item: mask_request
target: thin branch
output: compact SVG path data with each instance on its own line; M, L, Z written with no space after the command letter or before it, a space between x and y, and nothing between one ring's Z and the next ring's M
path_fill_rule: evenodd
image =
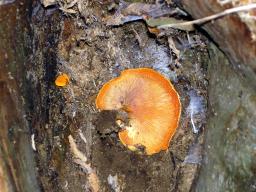
M225 11L212 15L199 19L191 21L186 22L176 23L159 26L158 28L178 28L187 26L200 25L225 16L231 14L239 12L247 11L256 8L256 3L252 3L247 5L236 7L224 10Z

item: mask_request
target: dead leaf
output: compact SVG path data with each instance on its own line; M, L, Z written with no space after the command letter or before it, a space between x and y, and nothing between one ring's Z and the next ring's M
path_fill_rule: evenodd
M157 36L159 35L161 31L157 28L155 27L148 27L149 32Z
M41 0L41 4L42 3L44 7L46 7L57 4L57 1L55 0Z
M158 27L170 25L173 25L173 29L174 28L185 31L193 31L194 29L193 25L192 24L190 25L179 25L175 26L174 24L184 23L186 21L179 19L177 19L173 17L163 17L159 18L152 18L145 20L148 26L153 27Z
M133 3L129 4L123 1L122 0L119 4L119 8L117 10L115 14L107 19L107 25L110 26L116 26L121 25L128 22L139 20L143 20L146 18L157 18L157 17L173 15L177 14L184 15L185 13L181 10L178 8L170 7L165 4L153 4L137 3Z

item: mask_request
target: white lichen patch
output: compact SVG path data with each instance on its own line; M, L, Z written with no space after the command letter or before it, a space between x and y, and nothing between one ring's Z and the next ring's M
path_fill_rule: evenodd
M190 101L186 111L188 116L189 116L191 122L193 133L198 133L199 131L199 127L200 121L202 121L205 117L205 105L204 98L203 96L199 96L196 92L197 91L191 90L188 94L190 98Z
M120 192L121 190L121 188L118 182L118 178L117 174L113 176L110 174L107 179L109 185L114 192Z
M175 72L173 71L171 71L169 66L173 64L174 60L172 60L172 56L169 54L169 50L168 47L161 45L156 45L155 43L151 42L145 48L147 53L150 55L151 59L152 68L159 72L166 77L166 78L171 79L172 82L177 82L177 76Z
M184 163L191 164L201 164L202 160L202 146L200 144L196 144L192 146L191 146L189 150L188 154L185 158Z

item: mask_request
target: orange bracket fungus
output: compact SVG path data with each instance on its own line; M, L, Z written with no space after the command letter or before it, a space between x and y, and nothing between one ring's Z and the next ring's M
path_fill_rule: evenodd
M69 79L68 75L64 73L64 74L59 75L56 79L55 81L55 85L60 87L64 87L65 86L69 83Z
M175 132L178 125L181 111L181 105L178 93L176 91L171 83L159 73L151 69L145 68L140 68L136 69L129 69L122 72L120 76L111 80L105 84L99 92L96 101L96 107L100 110L120 110L125 111L128 115L129 120L127 125L124 125L118 134L121 142L131 150L138 150L142 148L149 155L160 152L162 150L167 150L171 139Z

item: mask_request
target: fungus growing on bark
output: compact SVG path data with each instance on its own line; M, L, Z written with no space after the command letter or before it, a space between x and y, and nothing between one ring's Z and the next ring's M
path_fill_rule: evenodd
M56 79L55 81L55 85L60 87L64 87L65 86L69 83L69 79L68 75L64 73L64 74L59 75Z
M171 139L175 132L179 122L181 106L178 94L171 83L159 73L151 69L145 68L140 68L136 69L129 69L122 72L120 76L107 82L101 89L96 99L96 107L101 110L123 110L128 114L129 120L129 124L124 126L122 130L119 133L119 137L122 143L131 150L145 149L146 154L150 155L159 152L162 150L167 150Z

